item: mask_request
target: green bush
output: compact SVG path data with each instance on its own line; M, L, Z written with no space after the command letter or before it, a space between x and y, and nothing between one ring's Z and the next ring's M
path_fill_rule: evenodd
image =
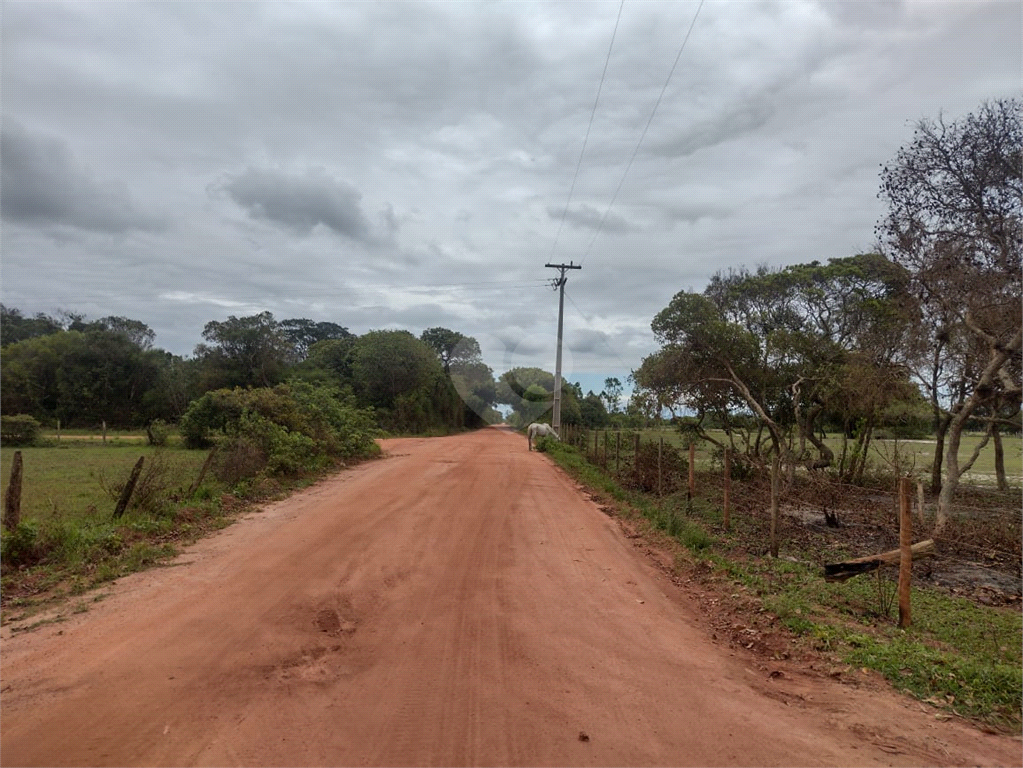
M5 569L32 565L40 561L42 555L39 545L39 532L37 527L32 521L21 521L13 531L4 533L0 547L0 558Z
M0 442L5 446L29 446L34 444L38 439L41 428L40 424L34 417L27 415L0 416Z
M182 418L180 428L185 444L191 447L204 447L216 442L221 452L217 473L219 478L232 485L244 479L258 476L292 476L324 468L332 459L371 455L375 450L375 417L372 409L357 409L351 394L344 394L332 387L301 381L295 381L271 388L220 390L210 392L192 403Z
M166 445L171 432L170 426L163 419L155 419L147 428L147 438L150 445L157 447L162 447Z

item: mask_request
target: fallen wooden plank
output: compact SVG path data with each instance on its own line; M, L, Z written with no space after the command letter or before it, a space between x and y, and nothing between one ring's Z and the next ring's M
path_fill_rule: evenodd
M900 549L895 549L880 554L867 556L824 566L825 580L829 582L843 581L858 575L876 570L882 565L898 563L900 556ZM928 539L912 545L911 552L914 560L926 558L934 556L935 552L934 539Z

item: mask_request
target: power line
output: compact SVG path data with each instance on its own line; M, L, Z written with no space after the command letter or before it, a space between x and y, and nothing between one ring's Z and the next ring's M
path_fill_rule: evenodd
M621 0L616 23L614 28L597 92L577 164L566 203L552 247L551 258L553 258L562 229L567 216L587 144L608 67L625 0Z
M580 262L582 264L600 233L610 211L614 204L641 146L664 95L690 36L705 0L700 0L695 14L664 84L651 112L650 116L628 163L620 181L596 230Z

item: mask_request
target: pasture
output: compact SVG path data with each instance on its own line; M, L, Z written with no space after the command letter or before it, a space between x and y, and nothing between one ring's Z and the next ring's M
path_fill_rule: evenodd
M173 554L175 542L190 539L224 523L216 483L208 480L193 499L185 499L186 492L197 477L208 452L169 448L156 448L125 439L112 440L109 434L107 442L80 437L66 438L49 446L21 448L23 466L20 525L14 532L4 530L2 566L4 621L10 617L10 608L32 608L56 597L79 593L94 585L154 564ZM120 519L112 517L119 493L140 455L146 459L132 502L142 502L141 508L130 507ZM6 496L15 449L4 449L0 455L0 493Z
M885 471L924 478L929 477L930 467L933 460L935 444L934 440L904 440L876 439L871 441L868 460L875 467ZM1023 443L1019 435L1007 435L1002 437L1006 475L1010 484L1019 487L1023 482ZM992 443L988 441L981 451L976 463L966 477L965 482L980 486L995 485L995 451ZM677 429L665 427L641 430L641 440L647 441L663 439L683 451L688 449L688 436L681 434ZM984 437L979 433L970 433L963 436L959 452L960 462L965 463ZM711 468L714 446L699 440L696 447L696 464L699 469ZM843 438L831 435L824 441L835 453L836 457L842 456ZM710 434L723 442L726 438L723 432L709 429Z

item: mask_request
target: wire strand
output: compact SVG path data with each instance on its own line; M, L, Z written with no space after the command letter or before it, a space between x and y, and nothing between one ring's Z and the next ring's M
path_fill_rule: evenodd
M552 247L551 256L552 260L565 222L572 198L587 145L595 114L606 75L612 50L619 25L625 0L621 0L617 18L609 46L603 70L581 150L566 203Z
M631 168L660 104L692 32L705 0L701 0L676 57L641 135L617 187L600 222L581 259L580 264L584 262L601 231Z

